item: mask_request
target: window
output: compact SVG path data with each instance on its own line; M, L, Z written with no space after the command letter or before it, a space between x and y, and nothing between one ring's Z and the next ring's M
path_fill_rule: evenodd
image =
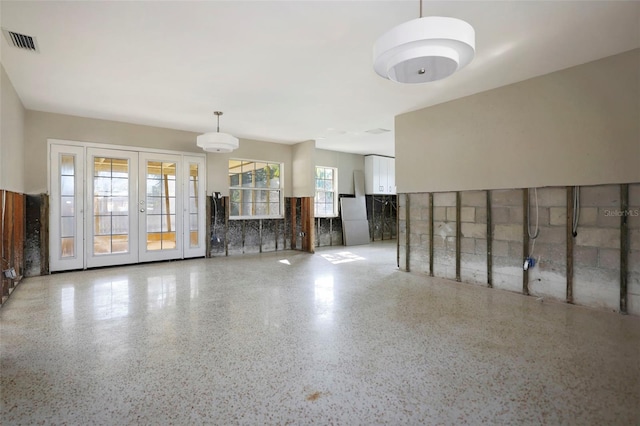
M337 170L336 168L316 166L316 170L315 185L316 189L315 196L315 217L334 217L338 215L337 202Z
M282 217L282 181L281 176L282 164L274 163L231 159L229 163L230 209L230 218L257 217Z

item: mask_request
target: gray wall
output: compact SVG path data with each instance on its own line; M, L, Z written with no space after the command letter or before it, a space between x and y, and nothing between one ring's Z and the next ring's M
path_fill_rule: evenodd
M0 65L0 178L0 189L21 193L25 193L24 134L25 110L3 66Z
M640 181L640 48L628 52L446 103L401 115L396 118L396 180L399 193L538 187L560 185L589 185Z

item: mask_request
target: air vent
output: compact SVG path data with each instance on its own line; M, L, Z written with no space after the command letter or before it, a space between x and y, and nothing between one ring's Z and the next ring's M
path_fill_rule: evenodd
M14 47L30 51L38 52L38 49L35 37L10 31L5 29L2 29L6 39L10 45L14 46Z
M390 132L390 130L388 129L381 128L377 128L375 129L367 130L366 133L373 134L380 134Z

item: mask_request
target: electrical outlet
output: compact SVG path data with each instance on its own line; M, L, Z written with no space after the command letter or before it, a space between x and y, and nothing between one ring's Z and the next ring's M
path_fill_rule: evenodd
M16 279L17 277L17 275L14 268L10 268L4 271L3 272L6 278L11 279Z

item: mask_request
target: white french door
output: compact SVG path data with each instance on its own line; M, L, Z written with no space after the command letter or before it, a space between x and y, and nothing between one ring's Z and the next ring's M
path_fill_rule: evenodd
M69 145L50 143L50 271L56 271L201 256L205 256L205 157L175 153L120 150L105 147Z

